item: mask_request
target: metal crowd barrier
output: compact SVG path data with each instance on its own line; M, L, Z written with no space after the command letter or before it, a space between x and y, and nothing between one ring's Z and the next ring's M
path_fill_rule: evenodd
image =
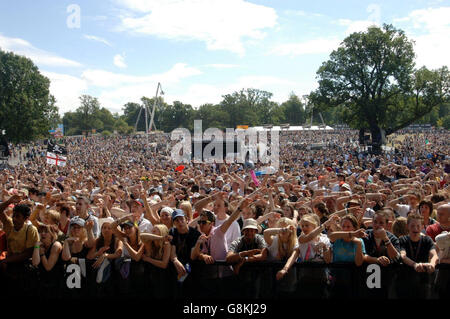
M106 283L97 284L96 279L96 272L91 269L92 261L86 261L87 277L81 277L81 287L69 288L67 283L71 274L64 266L64 273L52 279L44 273L39 273L28 267L23 276L19 275L16 279L7 281L6 291L23 296L33 296L44 299L51 298L67 299L78 298L100 298L104 297L123 298L144 298L160 299L201 298L224 299L232 298L255 299L308 299L372 298L385 299L413 298L430 299L450 298L450 264L437 264L434 274L416 273L412 268L402 264L393 264L386 267L366 264L358 267L353 264L336 263L328 264L311 262L295 263L281 281L276 279L277 272L284 266L284 262L269 262L249 263L242 266L238 275L234 274L230 265L223 261L217 261L211 266L199 261L191 262L191 272L183 283L178 282L176 270L170 262L167 269L161 269L147 263L133 263L128 279L122 279L119 271L114 270Z

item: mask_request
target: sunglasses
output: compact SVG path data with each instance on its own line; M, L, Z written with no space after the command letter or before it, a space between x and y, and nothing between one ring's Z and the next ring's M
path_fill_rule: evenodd
M208 224L212 222L205 220L201 220L197 222L199 223L197 224L201 225Z

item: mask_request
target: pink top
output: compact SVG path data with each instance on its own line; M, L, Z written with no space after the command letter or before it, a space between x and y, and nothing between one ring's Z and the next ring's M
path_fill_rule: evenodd
M225 238L225 234L222 232L220 227L213 226L210 233L208 237L208 241L203 246L202 253L208 254L214 258L214 260L226 260L227 251L228 251L227 243Z

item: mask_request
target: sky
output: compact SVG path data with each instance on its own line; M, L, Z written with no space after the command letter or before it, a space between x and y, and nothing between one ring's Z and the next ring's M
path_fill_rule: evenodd
M105 0L99 1L55 0L0 0L0 49L29 57L51 81L50 91L56 98L61 115L80 106L79 95L88 94L98 98L102 107L122 114L123 105L128 102L140 103L141 96L154 97L160 81L165 102L181 101L196 108L205 103L219 103L224 95L246 88L262 89L273 93L272 100L281 103L287 100L292 93L302 97L318 87L316 73L319 67L349 34L365 30L371 25L391 24L405 31L407 36L415 41L416 67L426 66L431 69L450 64L450 0L371 1L361 0L179 0Z

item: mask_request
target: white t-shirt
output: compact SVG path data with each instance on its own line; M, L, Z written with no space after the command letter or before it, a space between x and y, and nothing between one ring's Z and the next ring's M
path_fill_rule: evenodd
M450 258L450 233L446 231L445 231L435 237L436 243L436 245L439 249L439 258L441 259L445 259Z
M403 217L407 217L407 215L410 210L410 205L408 205L398 204L396 210L399 215Z
M225 233L226 243L227 241L227 247L230 247L231 243L235 240L241 236L241 230L239 225L237 221L233 221L233 222ZM215 225L216 227L220 227L229 217L225 218L227 219L220 220L216 218Z
M268 260L270 261L277 260L278 252L278 239L279 241L278 235L276 235L272 237L272 243L268 248ZM294 247L294 250L299 248L298 241L296 241L296 243Z
M139 232L142 233L151 233L153 226L151 222L145 218L141 217L141 218L138 223Z
M316 239L315 239L305 243L300 243L299 246L300 252L299 259L300 257L302 261L305 261L306 255L308 253L308 258L307 260L315 259L316 258L322 260L323 260L323 257L319 256L316 251L315 247L317 243L323 243L327 246L325 247L330 247L331 245L329 238L324 234L320 234L317 241Z

